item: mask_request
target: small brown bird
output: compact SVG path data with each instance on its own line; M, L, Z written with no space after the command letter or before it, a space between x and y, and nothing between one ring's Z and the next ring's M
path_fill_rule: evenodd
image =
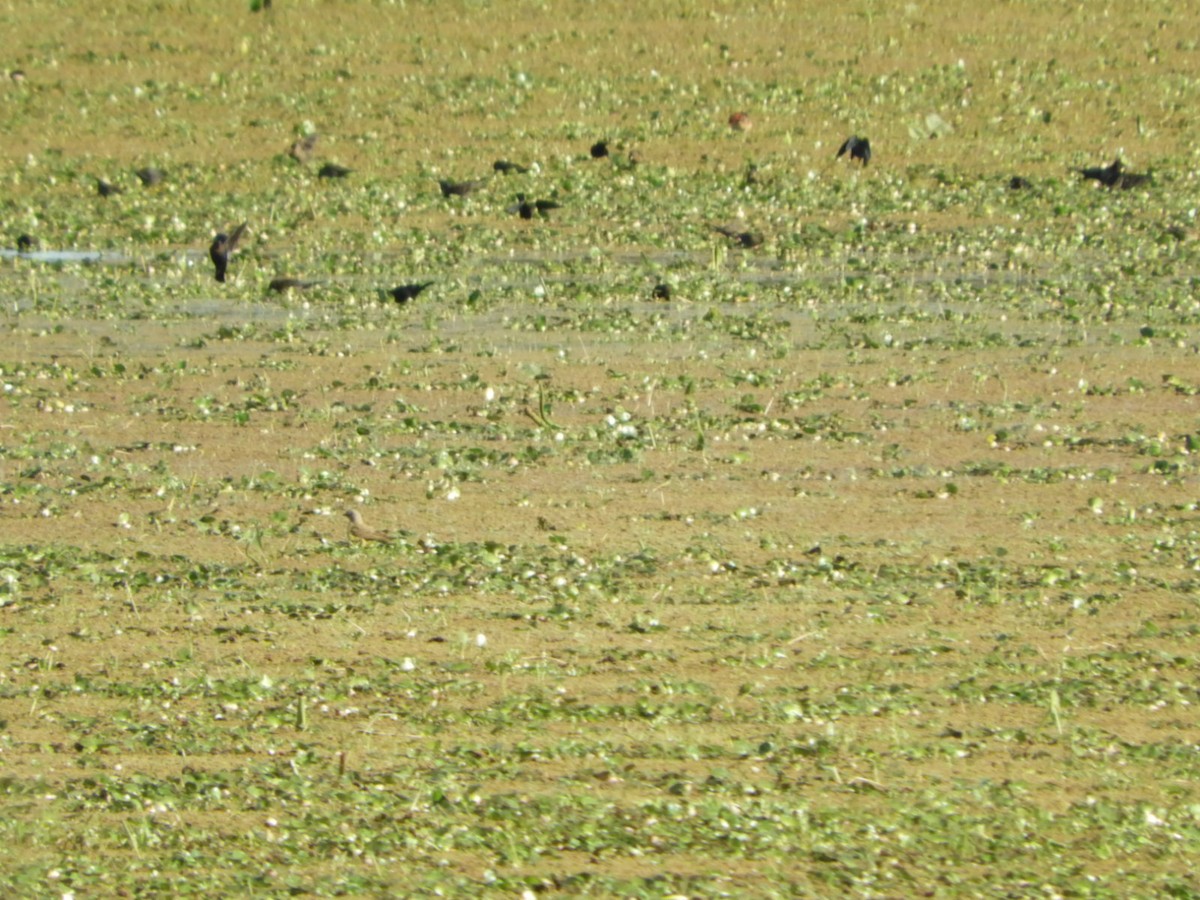
M386 533L370 528L365 522L357 509L350 509L345 512L345 516L349 519L349 533L352 538L366 542L391 543L392 537Z
M226 282L226 272L230 256L234 251L238 242L248 227L248 223L244 222L233 231L232 236L224 233L218 233L210 246L210 257L215 267L215 279L219 282Z
M871 147L868 139L859 137L855 135L846 139L840 147L835 158L839 158L848 153L851 161L858 159L865 169L871 158Z
M320 136L314 132L294 141L288 151L288 155L301 164L305 164L311 160L313 156Z
M739 246L745 249L750 249L760 246L764 241L763 237L760 233L750 231L742 232L735 229L723 226L714 226L714 230L733 241Z
M728 123L731 129L744 132L752 129L753 123L748 114L743 111L733 113L729 118Z
M466 196L483 187L487 182L480 180L461 181L457 182L444 179L439 179L439 185L442 195L447 198L454 196Z

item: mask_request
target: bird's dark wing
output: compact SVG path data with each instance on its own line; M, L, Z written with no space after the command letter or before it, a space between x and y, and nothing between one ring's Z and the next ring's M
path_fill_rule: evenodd
M248 222L244 222L238 226L226 240L225 253L232 253L236 247L239 241L248 228Z

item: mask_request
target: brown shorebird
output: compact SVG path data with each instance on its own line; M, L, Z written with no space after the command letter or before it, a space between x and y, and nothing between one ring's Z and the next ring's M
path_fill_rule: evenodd
M366 542L390 543L392 540L391 536L385 533L371 528L364 521L358 509L350 509L345 512L345 516L349 519L349 533L352 538Z
M869 139L856 136L851 136L845 140L838 150L835 158L839 158L848 153L851 160L860 160L864 169L872 158Z
M234 251L239 240L247 228L248 224L244 222L233 231L232 235L221 233L216 235L210 247L210 257L215 267L215 277L218 282L224 282L226 278L226 272L230 256Z
M304 164L310 161L314 155L315 149L319 139L319 135L315 132L307 135L294 141L288 151L288 155L299 163Z

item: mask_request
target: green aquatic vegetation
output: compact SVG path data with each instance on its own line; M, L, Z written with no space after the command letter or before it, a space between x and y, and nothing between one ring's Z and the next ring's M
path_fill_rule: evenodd
M1165 9L1146 43L1129 42L1130 17L1027 6L1017 27L989 7L833 7L803 18L804 47L779 48L800 23L794 8L684 5L617 16L581 6L566 27L536 7L361 4L339 19L298 4L242 4L224 16L128 5L105 17L60 23L35 4L10 17L13 78L6 78L5 248L27 232L45 249L110 250L99 260L0 258L0 608L0 722L5 894L442 895L553 893L634 896L1049 893L1115 897L1187 893L1194 845L1195 496L1192 356L1197 342L1190 148L1187 9ZM1072 171L1120 156L1152 182L1128 191L1097 187ZM212 234L245 220L251 227L220 285L206 257ZM392 541L351 542L342 513L353 505ZM848 133L871 136L870 166L833 157ZM517 193L561 204L542 220L516 216ZM426 279L435 286L403 307L378 292ZM439 178L484 180L470 197L442 197ZM762 232L759 247L732 246L714 227ZM309 163L287 155L293 139L320 134ZM281 295L266 286L283 275L320 283ZM144 189L133 172L151 164L167 175ZM344 180L317 177L326 161L353 169ZM497 158L531 170L493 173ZM125 189L101 198L98 176Z

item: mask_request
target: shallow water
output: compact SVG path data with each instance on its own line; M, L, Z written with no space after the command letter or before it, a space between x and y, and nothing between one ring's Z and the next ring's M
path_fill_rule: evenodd
M133 262L131 258L123 254L112 251L82 250L54 250L20 251L8 249L0 249L0 259L25 259L37 262L52 263L78 263L120 265L127 265Z

